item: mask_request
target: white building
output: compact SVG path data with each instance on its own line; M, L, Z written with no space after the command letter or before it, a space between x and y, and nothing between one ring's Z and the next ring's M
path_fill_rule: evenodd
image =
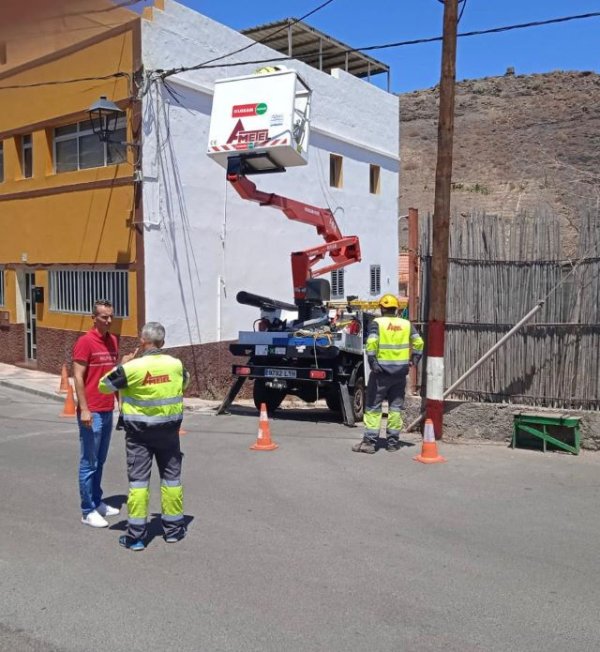
M291 252L323 243L312 226L288 220L280 211L242 200L227 183L224 169L206 156L214 82L220 78L251 74L260 66L251 64L192 70L169 75L163 83L156 74L145 88L142 103L143 124L142 149L145 298L145 319L161 321L167 327L169 348L234 340L239 329L249 329L258 315L255 309L236 303L236 292L243 290L292 302ZM385 292L397 293L397 204L399 169L399 98L343 70L334 68L330 74L295 59L283 63L298 72L313 90L308 165L281 173L252 177L259 188L317 206L332 208L343 235L359 235L363 261L334 274L332 289L340 296L352 294L371 299ZM163 10L152 9L152 19L142 19L142 59L145 72L193 67L252 44L251 48L220 60L222 64L281 59L282 54L171 0L164 0Z

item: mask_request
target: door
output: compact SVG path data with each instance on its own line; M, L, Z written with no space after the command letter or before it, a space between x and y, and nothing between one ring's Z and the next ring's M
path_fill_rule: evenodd
M33 361L37 360L36 331L36 304L33 297L33 290L35 286L35 273L26 271L25 274L25 332L25 350L26 360Z

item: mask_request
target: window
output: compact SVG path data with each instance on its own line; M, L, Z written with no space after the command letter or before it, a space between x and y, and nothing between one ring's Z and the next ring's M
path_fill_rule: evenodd
M369 188L371 194L380 194L380 166L370 164L369 169Z
M4 166L3 147L3 143L4 142L0 141L0 182L1 184L4 180Z
M379 295L381 291L381 269L380 265L370 265L370 295Z
M31 134L21 136L21 156L22 176L25 178L31 178L33 174L32 147L32 138Z
M330 154L330 186L332 187L341 188L343 185L343 158L340 156L334 154Z
M5 297L4 288L4 270L0 268L0 306L4 306Z
M129 317L128 292L128 273L124 271L51 270L49 275L50 295L50 311L83 314L91 314L96 300L101 299L108 299L113 304L115 317Z
M55 169L57 173L118 164L126 160L126 146L120 143L126 140L126 126L125 117L120 117L117 122L115 131L111 138L114 142L105 143L100 141L97 135L93 133L91 122L87 121L61 127L54 128L54 155Z
M345 296L344 283L344 269L340 269L338 270L333 270L331 273L331 298L342 298Z

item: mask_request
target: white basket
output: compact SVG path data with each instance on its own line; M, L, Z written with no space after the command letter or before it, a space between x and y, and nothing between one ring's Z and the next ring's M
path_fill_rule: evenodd
M294 70L276 70L269 72L219 80L215 84L207 154L226 169L227 159L232 156L267 153L270 159L279 166L286 167L306 165L308 161L309 119L311 90Z

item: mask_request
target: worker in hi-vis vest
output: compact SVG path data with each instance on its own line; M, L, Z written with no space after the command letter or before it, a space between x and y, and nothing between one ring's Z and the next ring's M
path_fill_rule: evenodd
M104 393L119 391L122 421L126 434L126 445L129 488L127 505L128 509L128 527L127 534L119 538L119 543L126 548L137 551L144 550L149 506L149 485L153 457L156 458L161 480L161 500L162 522L166 542L172 543L180 541L186 533L183 509L183 491L181 479L182 455L180 450L179 431L183 416L183 392L189 381L189 376L181 361L162 352L165 336L165 328L159 322L149 322L142 328L139 347L134 353L124 357L122 363L100 379L99 390Z
M382 402L388 400L387 439L387 451L396 451L400 447L399 436L403 423L401 411L404 406L404 400L407 376L410 366L418 364L423 352L424 342L414 327L409 321L396 316L400 306L397 297L391 294L386 294L378 301L382 316L374 319L369 327L366 349L370 372L367 388L364 416L364 439L353 447L353 452L376 453L382 414Z

